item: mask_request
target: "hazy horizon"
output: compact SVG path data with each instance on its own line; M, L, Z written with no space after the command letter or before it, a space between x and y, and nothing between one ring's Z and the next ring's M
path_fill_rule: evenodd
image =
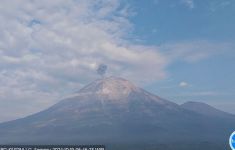
M41 109L41 110L30 113L32 114L27 114L24 116L20 116L17 118L12 119L8 120L0 121L0 123L2 123L15 120L24 118L25 117L29 117L27 116L33 115L40 112L45 110L49 108L55 104L52 104L46 107ZM207 104L221 111L227 112L227 113L234 114L230 112L225 111L227 110L223 110L207 103L202 101L184 101L186 102L179 103L175 102L176 103L176 104L181 105L187 102L198 102L202 103ZM80 89L79 90L75 90L76 92L71 93L60 98L58 101L59 102L65 99L76 96L76 94ZM97 79L93 80L95 81L90 82L86 85L84 86L87 86L92 83L96 81L97 80L108 78L113 77L117 77L115 76L106 76L102 77L97 77ZM163 97L160 96L162 98L172 102L174 102L169 99L167 99ZM135 83L131 83L134 84L135 86ZM84 88L83 86L81 89ZM155 96L159 96L159 95L157 95ZM56 101L55 105L57 103ZM141 88L140 86L139 88ZM154 94L153 92L152 94Z

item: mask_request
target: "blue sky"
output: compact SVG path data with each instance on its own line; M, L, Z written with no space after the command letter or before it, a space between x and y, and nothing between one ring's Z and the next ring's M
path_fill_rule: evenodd
M107 76L120 76L130 80L142 87L162 97L180 104L187 101L197 101L204 102L226 111L234 113L235 101L235 71L233 66L235 62L235 31L234 27L235 21L235 0L229 0L113 0L58 0L50 1L46 0L36 1L27 0L18 1L1 0L0 9L0 122L19 118L42 110L50 106L99 77L95 72L100 63L108 66Z
M135 33L142 37L145 43L150 44L161 44L167 42L177 41L184 40L197 40L199 39L217 41L230 41L230 42L234 41L235 36L234 23L234 6L235 8L234 0L168 0L160 0L138 1L130 0L131 5L134 5L134 9L138 12L136 16L130 19L135 23ZM187 2L191 2L192 7L188 5Z
M131 19L135 26L134 33L140 40L143 43L147 45L159 45L159 46L171 43L201 41L208 41L215 44L218 43L235 43L235 0L184 0L180 1L172 0L135 1L134 0L130 0L130 3L137 12ZM169 75L165 80L158 81L147 88L157 94L180 103L191 100L192 101L200 101L205 102L222 109L226 111L234 112L235 102L235 69L233 69L235 62L235 51L234 46L227 48L215 49L211 51L207 58L191 63L189 63L179 60L166 67L166 69ZM213 55L214 51L218 51L218 54ZM186 84L180 85L181 82Z

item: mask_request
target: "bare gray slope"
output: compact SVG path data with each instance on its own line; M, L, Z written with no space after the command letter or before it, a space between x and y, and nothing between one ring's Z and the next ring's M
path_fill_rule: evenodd
M58 143L63 144L92 143L125 143L138 142L163 143L167 141L211 141L225 139L234 128L235 118L219 117L211 117L210 115L200 114L194 111L188 110L172 102L163 99L137 87L127 80L115 77L109 77L103 79L97 80L91 83L69 98L63 100L46 110L36 114L29 116L25 118L0 124L0 144L12 143L37 144L47 144Z

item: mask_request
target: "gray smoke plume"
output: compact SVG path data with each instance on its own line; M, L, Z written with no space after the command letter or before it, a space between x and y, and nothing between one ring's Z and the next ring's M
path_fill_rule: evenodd
M104 76L106 72L108 67L106 67L108 66L104 64L100 64L97 69L97 73L102 76Z

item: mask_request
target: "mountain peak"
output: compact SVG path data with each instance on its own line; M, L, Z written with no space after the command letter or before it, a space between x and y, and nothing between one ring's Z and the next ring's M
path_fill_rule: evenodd
M140 91L140 89L128 80L118 77L110 76L112 77L107 77L100 79L98 79L91 83L86 86L79 91L79 93L95 93L101 95L109 96L111 98L116 99L120 98L124 96L128 96L131 92L136 91Z

